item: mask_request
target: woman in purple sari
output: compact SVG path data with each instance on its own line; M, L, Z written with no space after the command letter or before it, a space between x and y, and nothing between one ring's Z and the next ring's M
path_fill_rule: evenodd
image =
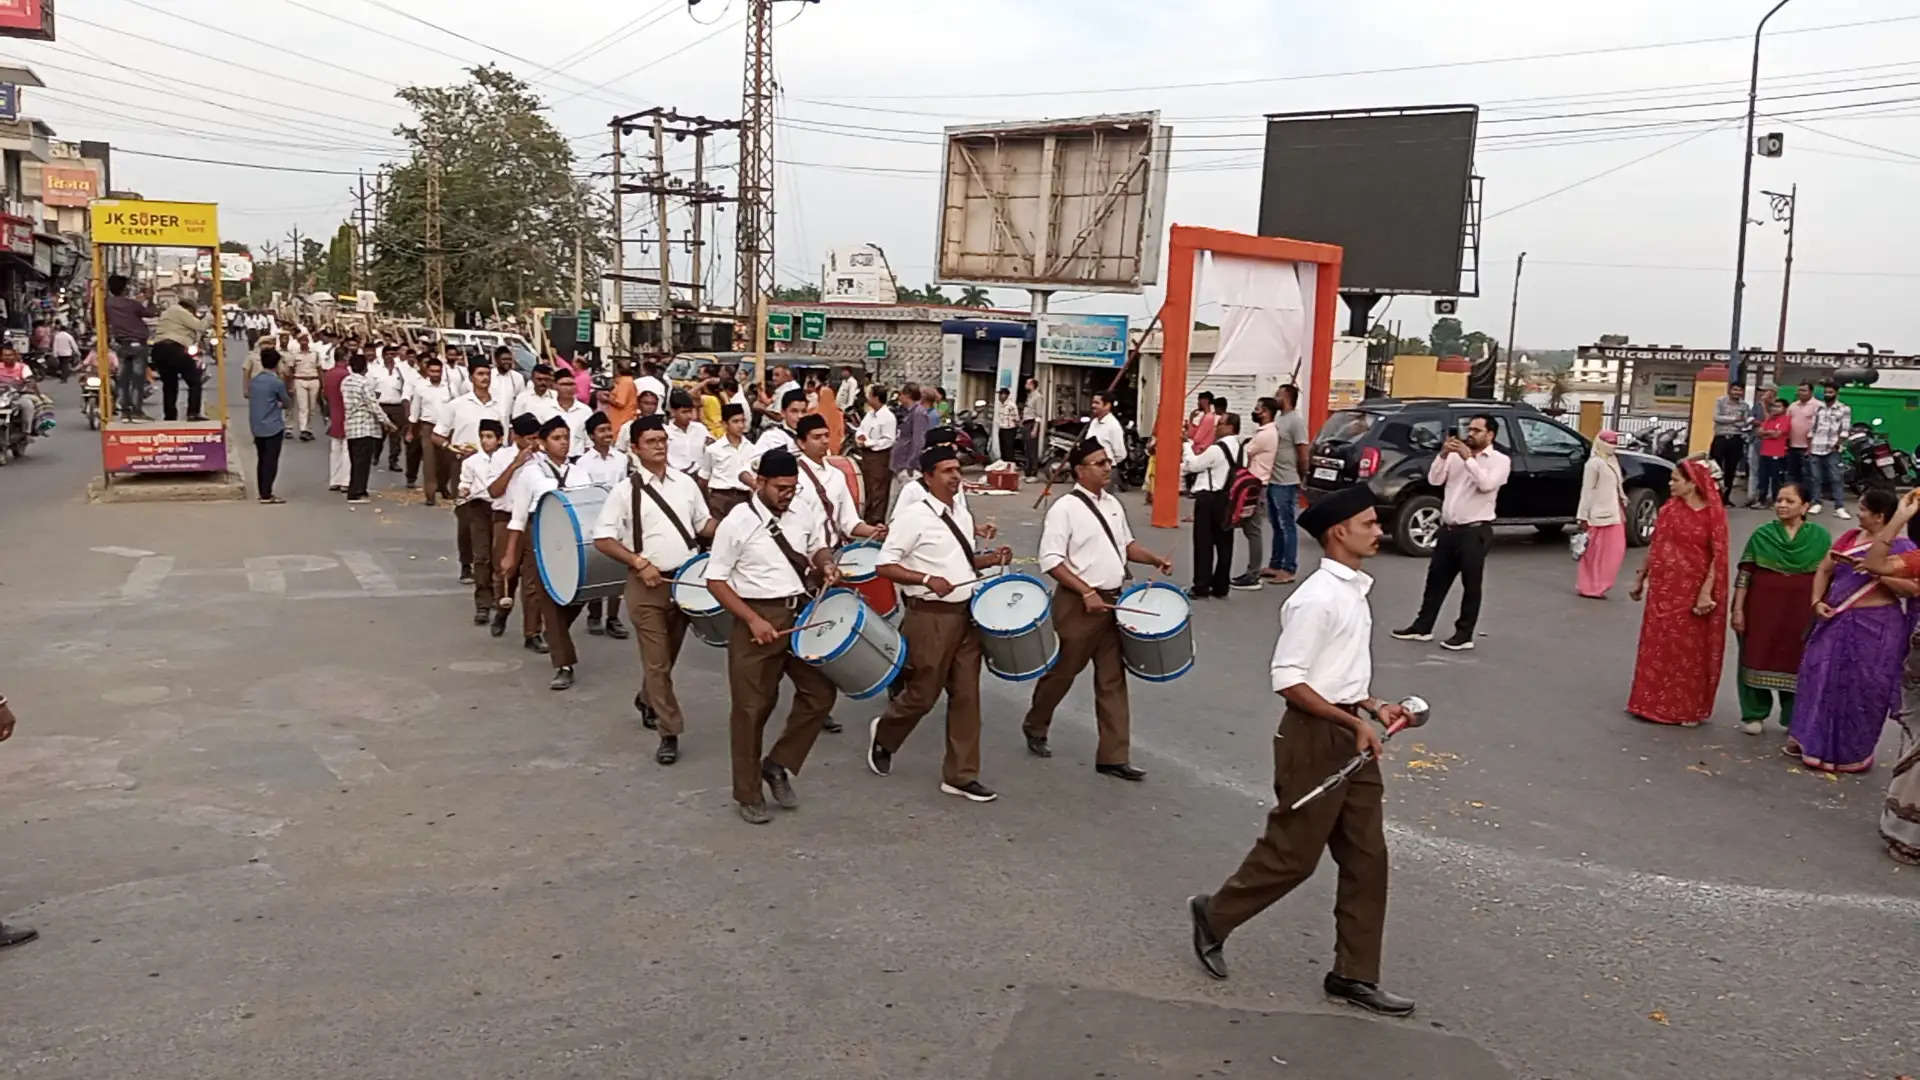
M1920 603L1907 599L1920 593L1920 582L1868 573L1861 565L1876 535L1885 527L1897 504L1892 492L1871 488L1862 498L1859 509L1860 527L1842 534L1816 573L1814 588L1816 622L1807 641L1797 679L1798 695L1788 741L1782 751L1812 769L1851 773L1871 770L1875 748L1887 717L1900 708L1901 676L1913 623L1909 608L1920 609ZM1904 536L1892 545L1891 555L1917 550Z

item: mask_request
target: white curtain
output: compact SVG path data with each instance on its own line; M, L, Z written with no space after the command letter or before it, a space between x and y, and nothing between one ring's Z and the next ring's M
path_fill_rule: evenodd
M1195 291L1200 301L1216 300L1223 305L1220 346L1209 372L1220 375L1277 375L1290 380L1300 379L1310 359L1312 321L1317 285L1317 264L1282 262L1211 253L1211 266L1201 283L1207 292Z

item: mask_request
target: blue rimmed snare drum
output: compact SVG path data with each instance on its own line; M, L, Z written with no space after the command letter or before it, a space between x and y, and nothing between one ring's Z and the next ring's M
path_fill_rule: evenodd
M626 566L597 551L590 534L612 489L598 485L586 485L548 491L537 501L525 540L533 544L541 583L557 605L566 606L623 594L628 574Z
M672 577L670 596L673 603L688 617L691 629L698 639L711 646L724 647L728 642L734 622L734 616L725 609L707 587L708 553L701 552L691 557L676 570Z
M864 699L884 691L899 675L907 660L907 644L901 633L869 606L858 591L847 588L835 588L828 590L801 611L795 625L804 628L792 633L789 648L795 656L820 669L841 692L854 699Z
M1167 681L1180 677L1192 667L1195 656L1191 625L1191 602L1183 590L1167 582L1145 582L1121 592L1117 604L1116 621L1120 632L1124 666L1134 676L1151 681Z
M1004 680L1023 681L1043 676L1056 663L1060 647L1051 620L1051 594L1044 582L1027 574L1003 574L976 585L970 603L970 614L981 635L981 645L988 671Z

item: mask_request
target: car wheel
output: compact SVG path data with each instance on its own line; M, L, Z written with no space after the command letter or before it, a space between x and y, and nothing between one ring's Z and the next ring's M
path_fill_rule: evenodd
M1629 492L1626 507L1627 540L1630 547L1643 547L1651 542L1655 522L1661 500L1657 493L1648 489L1638 489Z
M1395 547L1404 554L1413 557L1429 557L1435 548L1441 525L1442 500L1432 494L1415 495L1402 503L1394 518L1393 529Z

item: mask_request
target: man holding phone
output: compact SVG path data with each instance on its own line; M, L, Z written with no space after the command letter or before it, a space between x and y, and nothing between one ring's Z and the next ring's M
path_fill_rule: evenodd
M1462 579L1463 593L1454 634L1440 644L1450 651L1472 650L1481 601L1484 564L1491 540L1498 493L1510 476L1510 459L1492 445L1498 429L1498 419L1488 414L1476 414L1468 421L1464 438L1450 434L1428 471L1428 483L1443 488L1442 525L1429 565L1420 611L1411 625L1391 632L1396 640L1431 641L1439 612L1456 576Z

